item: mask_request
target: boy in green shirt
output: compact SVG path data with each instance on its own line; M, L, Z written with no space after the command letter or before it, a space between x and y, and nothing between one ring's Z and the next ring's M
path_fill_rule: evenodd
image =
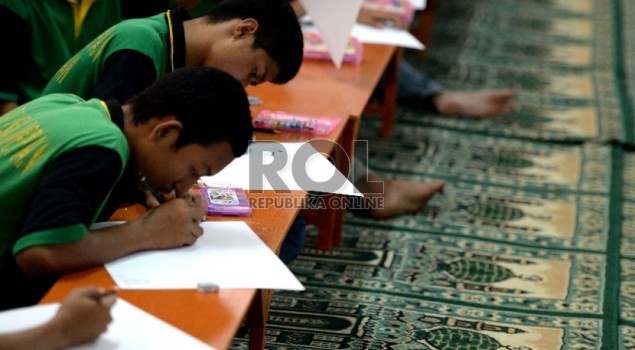
M0 0L0 32L12 34L4 37L3 46L10 49L11 54L0 55L0 100L0 116L16 107L40 96L43 90L58 69L92 40L109 28L125 18L135 18L151 16L164 11L182 6L186 7L195 18L210 10L216 0L51 0Z
M0 70L2 78L0 82L0 115L16 107L40 96L42 91L55 72L70 58L98 35L122 19L122 10L119 0L93 0L89 1L71 0L0 0L0 30L3 34L3 46L6 50L0 57Z
M221 2L205 15L191 20L185 10L179 9L147 18L127 20L110 28L94 40L58 70L45 89L43 94L59 92L73 93L84 98L94 97L124 101L166 73L185 66L203 66L212 67L228 72L245 85L255 85L268 81L280 84L287 82L297 74L303 59L303 39L301 29L294 11L287 0L226 0Z
M0 298L0 309L37 302L59 274L103 264L134 252L152 249L170 248L193 244L203 231L199 224L207 213L202 197L189 195L188 191L200 176L217 173L234 159L245 152L253 133L247 96L241 84L225 72L210 68L181 68L163 77L123 105L116 101L84 100L71 94L50 94L21 106L0 118L0 176L4 181L0 191L0 278L8 283ZM138 219L119 226L93 230L89 229L94 222L107 220L121 204L143 200L138 198L141 175L160 194L175 193L177 198L147 212Z
M184 66L209 66L228 72L245 86L269 82L283 84L292 79L298 73L303 57L303 37L298 18L288 0L223 0L204 15L191 20L183 8L144 19L136 19L123 22L107 31L82 50L61 68L47 86L43 94L55 92L70 92L86 98L94 97L124 101L165 73ZM299 237L297 241L303 241L306 231L302 218L298 216L287 238ZM287 263L300 252L295 247L292 254L287 254L285 241L280 257ZM208 1L190 1L190 5L209 6ZM148 205L158 204L154 199L148 196Z

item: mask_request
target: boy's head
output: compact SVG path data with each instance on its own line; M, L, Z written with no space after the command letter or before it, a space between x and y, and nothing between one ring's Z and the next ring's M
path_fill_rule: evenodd
M233 158L241 155L246 151L253 134L251 116L246 93L240 82L227 73L213 68L195 67L178 69L160 79L127 102L133 113L131 123L135 129L144 130L131 144L131 158L135 163L136 170L144 173L148 179L161 192L168 193L174 189L178 195L188 190L200 176L213 174L223 169Z
M177 148L193 143L206 145L222 140L230 142L235 157L242 155L246 150L253 133L250 110L246 92L238 81L229 74L214 68L196 67L192 68L181 68L161 78L128 101L134 112L134 123L141 124L155 117L173 116L183 125L176 143Z
M250 84L257 84L264 81L270 81L276 84L283 84L291 80L298 73L303 57L303 38L299 21L289 0L224 0L204 16L209 23L218 23L236 19L247 20L255 20L246 25L246 31L252 29L254 36L252 50L262 49L276 64L278 72L272 79L260 79L265 76L264 72L254 71L255 79ZM253 23L252 27L248 26Z

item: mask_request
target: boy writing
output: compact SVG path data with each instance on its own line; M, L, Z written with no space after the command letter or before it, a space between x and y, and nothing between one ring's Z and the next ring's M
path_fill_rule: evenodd
M3 288L0 309L37 302L59 274L102 264L137 251L170 248L193 244L203 231L199 224L207 212L201 196L189 196L188 191L200 176L214 174L245 152L253 133L248 102L243 86L227 73L210 68L183 68L166 75L123 105L115 101L85 100L73 95L57 94L42 97L18 108L0 118L0 174L5 184L0 190L0 277L11 284L12 288ZM174 193L176 198L147 212L138 219L122 225L96 230L89 229L95 221L108 219L121 204L136 200L141 175L160 194Z
M110 28L83 49L63 66L45 88L43 94L58 92L73 93L84 98L94 97L124 101L166 73L185 66L202 66L213 67L227 72L242 82L243 86L259 84L268 81L280 84L287 82L297 74L303 58L303 37L296 15L288 1L278 0L225 0L202 17L191 19L182 8L147 18L127 20Z

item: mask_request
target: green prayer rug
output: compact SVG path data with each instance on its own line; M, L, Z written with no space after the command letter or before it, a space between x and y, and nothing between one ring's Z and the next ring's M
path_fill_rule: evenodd
M425 61L411 59L414 65L424 70L449 89L474 89L511 87L515 90L518 108L503 121L470 123L450 118L439 118L433 115L422 116L415 111L403 113L404 122L419 124L423 120L426 125L437 125L448 128L489 133L494 135L560 141L615 140L630 144L634 144L632 114L623 107L626 81L624 62L632 55L632 34L624 35L625 25L632 29L632 2L608 0L497 0L477 1L461 0L457 1L439 1L430 48Z
M327 349L522 350L635 349L635 141L633 125L635 94L635 0L437 0L431 44L425 59L407 51L405 58L451 90L512 87L516 93L515 108L505 119L480 121L445 117L399 105L393 137L379 137L380 120L364 116L358 139L368 141L368 165L384 178L424 181L443 180L446 184L442 194L436 195L421 212L381 221L346 214L342 246L325 251L316 248L316 232L311 226L303 253L289 266L307 288L305 292L275 291L266 332L266 349ZM248 328L241 328L230 348L248 349Z

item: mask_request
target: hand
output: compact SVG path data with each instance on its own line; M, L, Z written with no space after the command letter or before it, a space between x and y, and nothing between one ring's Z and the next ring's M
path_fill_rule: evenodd
M147 234L147 238L151 243L149 249L164 249L177 247L194 244L199 237L203 234L203 229L199 224L206 219L207 208L203 199L198 191L190 191L179 198L175 198L163 204L148 211L139 218L140 226Z
M161 204L153 194L153 193L147 190L143 189L144 190L140 190L144 193L145 199L145 203L148 208L152 208L157 207ZM162 194L159 194L162 198L164 201L168 201L172 199L176 198L176 196L175 191L173 191L166 195Z
M358 15L357 21L360 23L379 28L382 28L386 26L389 26L394 28L406 30L409 24L404 21L402 17L398 14L380 10L372 9L362 6Z
M112 320L110 310L116 300L116 295L106 296L100 300L96 298L105 292L100 288L90 286L76 289L66 297L57 313L50 324L57 327L68 346L94 341L101 334L107 329L108 325Z

